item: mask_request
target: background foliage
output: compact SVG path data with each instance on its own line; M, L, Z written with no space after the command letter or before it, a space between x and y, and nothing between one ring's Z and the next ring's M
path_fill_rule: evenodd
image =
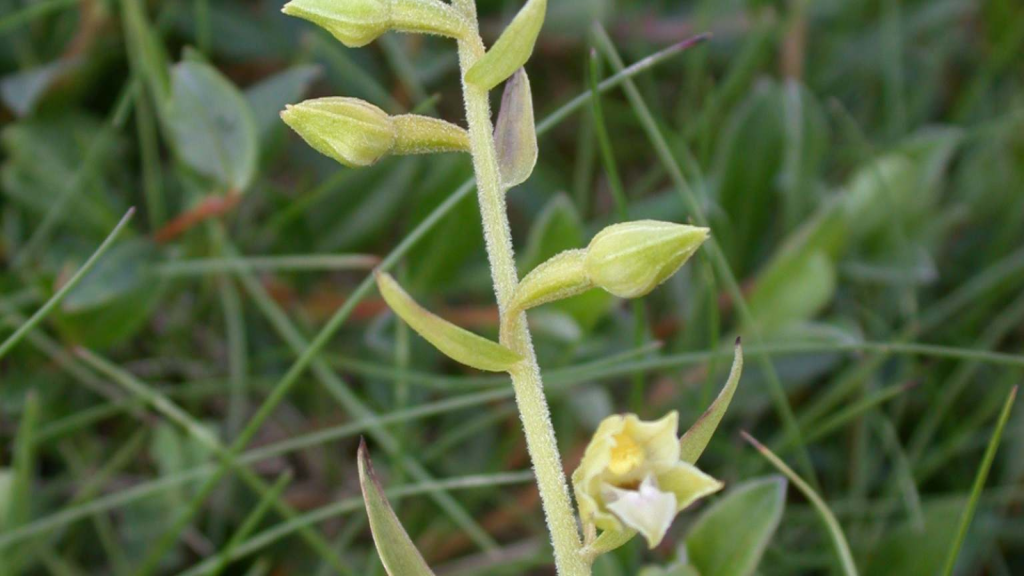
M362 514L355 464L357 436L367 432L385 483L419 495L392 501L429 562L444 574L547 574L550 553L506 379L461 370L395 322L375 293L359 287L373 266L399 246L396 274L418 299L463 326L493 336L496 321L474 196L457 191L472 171L467 157L394 158L359 172L341 168L289 135L276 115L286 104L319 94L363 97L391 112L415 110L462 122L455 50L443 39L387 36L368 50L347 50L319 29L280 15L277 0L0 0L0 316L5 340L70 279L132 205L139 211L97 264L46 317L0 354L0 567L9 574L132 574L182 514L189 520L156 565L159 574L225 568L231 573L381 574ZM647 419L678 408L685 426L701 413L724 379L734 335L743 335L751 358L732 409L700 465L732 486L720 498L748 498L771 537L758 570L763 574L821 573L838 569L824 526L802 495L790 487L784 510L778 509L779 479L737 432L749 429L819 489L847 533L858 566L866 574L935 574L945 561L1001 406L1024 368L1024 69L1024 6L1015 0L697 1L554 0L530 70L538 120L589 89L592 45L606 77L615 71L590 24L602 21L627 64L703 31L715 37L635 77L639 103L615 88L601 99L601 116L586 106L542 136L539 169L508 198L523 272L562 249L579 246L618 216L688 221L676 167L701 201L760 328L742 324L720 276L703 252L673 280L634 307L596 292L530 313L564 456L574 467L595 424L608 413L629 408ZM1024 573L1024 412L1018 409L1007 427L957 565L958 574ZM661 548L647 553L638 541L597 563L599 575L636 574L646 564L671 565L694 527L689 554L697 564L723 558L715 546L751 541L697 512L683 516ZM196 498L199 482L299 357L313 361L253 438L264 451L244 459L251 472L230 474L207 499ZM487 0L479 3L490 42L520 4ZM308 345L325 324L332 329L321 354ZM645 106L650 108L660 139L642 129ZM295 531L295 517L312 519L313 531ZM766 353L779 380L754 359ZM217 552L238 558L220 567Z

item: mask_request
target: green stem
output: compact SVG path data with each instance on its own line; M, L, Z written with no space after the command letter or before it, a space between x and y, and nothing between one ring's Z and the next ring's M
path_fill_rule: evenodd
M481 214L489 261L500 314L501 342L526 359L511 375L517 405L524 428L528 450L533 464L547 524L551 533L556 569L561 576L590 576L590 568L580 553L582 547L544 391L541 376L524 313L509 313L507 309L519 284L505 200L505 191L501 185L494 142L488 91L462 81ZM459 42L460 64L463 75L484 55L485 49L478 32L474 30ZM475 7L470 1L460 0L459 7L476 23Z

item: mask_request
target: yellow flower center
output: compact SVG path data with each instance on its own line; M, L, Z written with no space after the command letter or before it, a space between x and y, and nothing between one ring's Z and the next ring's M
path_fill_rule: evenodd
M608 465L608 469L613 473L617 475L623 475L632 471L641 465L644 460L644 452L641 446L630 436L624 432L618 434L614 437L615 445L611 451L611 459Z

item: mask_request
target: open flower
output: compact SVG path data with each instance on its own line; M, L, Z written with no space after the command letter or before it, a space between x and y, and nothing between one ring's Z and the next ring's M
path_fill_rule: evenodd
M633 414L609 416L599 425L572 480L582 520L605 531L622 532L633 530L643 535L652 549L661 542L676 515L695 501L721 489L723 484L681 459L680 441L677 437L678 413L674 411L659 420L646 423Z

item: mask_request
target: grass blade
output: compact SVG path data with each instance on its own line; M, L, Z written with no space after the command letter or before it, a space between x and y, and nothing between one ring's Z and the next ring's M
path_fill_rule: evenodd
M953 574L958 556L977 507L978 501L982 492L1001 440L1004 429L1009 419L1019 387L1015 386L1010 392L1003 407L994 431L987 447L973 485L970 496L963 510L955 540L950 548L943 574L949 576Z
M130 208L104 241L82 266L47 302L0 345L0 358L2 358L24 338L26 334L38 325L88 273L104 254L113 244L133 217L135 210Z
M750 443L777 469L785 475L810 501L825 523L838 555L845 576L857 576L858 573L847 540L839 523L825 501L800 477L770 450L743 430L742 435Z

